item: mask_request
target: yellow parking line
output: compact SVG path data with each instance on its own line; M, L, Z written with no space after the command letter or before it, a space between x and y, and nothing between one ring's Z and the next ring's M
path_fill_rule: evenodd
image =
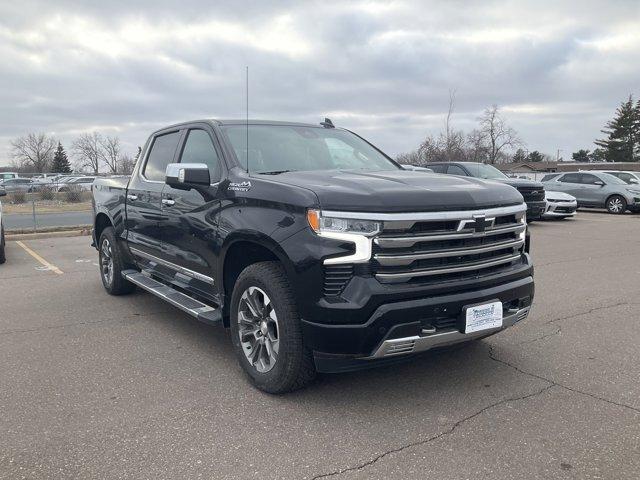
M16 243L35 259L44 266L58 275L62 275L64 273L60 269L46 260L37 253L28 247L21 241L16 241Z

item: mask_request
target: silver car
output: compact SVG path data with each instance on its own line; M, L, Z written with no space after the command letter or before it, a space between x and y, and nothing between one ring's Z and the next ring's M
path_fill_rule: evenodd
M609 213L616 214L621 214L628 210L636 212L640 211L640 186L630 185L615 176L606 173L589 171L591 172L568 172L544 182L545 189L567 193L577 198L578 207L585 207L606 208Z
M597 171L599 172L606 173L614 176L622 180L626 183L630 185L640 185L640 172L626 171L620 171L610 170L612 171L605 170Z
M33 180L26 178L10 178L0 182L0 186L2 186L7 193L11 193L19 191L31 192L33 187Z

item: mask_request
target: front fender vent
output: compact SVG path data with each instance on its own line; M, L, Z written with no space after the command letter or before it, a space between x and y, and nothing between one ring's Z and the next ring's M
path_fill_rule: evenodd
M323 292L325 296L336 296L341 294L346 285L351 279L353 276L353 265L329 265L324 267L324 283Z

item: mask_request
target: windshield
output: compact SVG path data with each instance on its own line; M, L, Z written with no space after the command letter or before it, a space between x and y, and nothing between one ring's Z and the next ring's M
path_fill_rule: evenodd
M465 166L472 176L477 178L486 179L504 179L508 177L499 170L494 167L493 166L481 163L477 163L473 164L466 164Z
M285 171L333 170L341 169L358 170L400 170L397 166L373 147L356 135L343 130L315 127L280 125L248 125L248 139L249 143L248 154L249 171L260 173L277 173ZM247 125L230 125L223 128L240 164L246 167L247 159Z

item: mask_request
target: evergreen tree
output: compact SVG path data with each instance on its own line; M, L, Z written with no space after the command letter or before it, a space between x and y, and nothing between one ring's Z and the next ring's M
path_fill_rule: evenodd
M608 122L602 131L608 138L595 141L595 144L604 149L606 160L610 162L631 162L640 160L640 102L636 105L631 94L628 99L617 108L614 118Z
M72 172L71 166L69 162L65 151L63 147L59 141L58 146L54 154L51 170L54 173L60 173L67 174Z
M512 162L515 163L525 163L527 159L527 155L525 151L521 148L519 148L515 153L512 158Z
M539 152L540 151L535 150L535 151L530 152L528 156L527 157L527 161L530 162L540 162L544 161L544 155Z
M590 158L591 159L589 150L581 149L572 154L572 159L577 162L590 162Z

